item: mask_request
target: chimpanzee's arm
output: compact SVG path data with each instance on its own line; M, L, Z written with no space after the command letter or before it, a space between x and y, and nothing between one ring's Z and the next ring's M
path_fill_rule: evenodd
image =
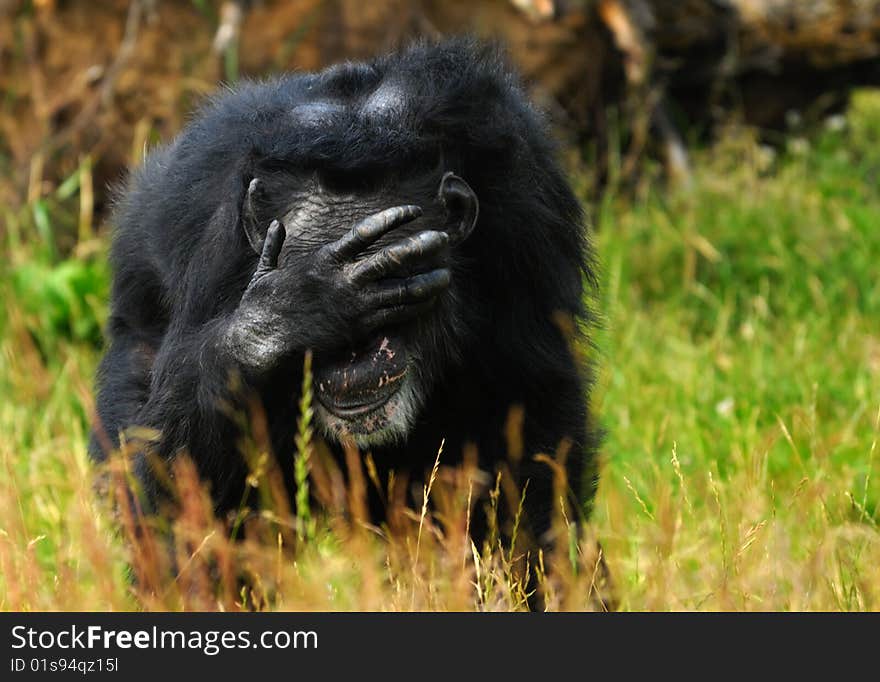
M91 434L90 453L95 460L102 461L120 445L120 429L135 423L134 418L146 403L150 389L150 377L156 352L161 340L161 335L144 333L134 330L122 320L112 316L107 334L113 339L112 344L103 357L98 370L97 416Z
M168 330L165 336L148 343L138 338L143 334L129 328L116 328L111 345L103 360L99 372L98 421L93 431L91 449L94 457L102 458L111 450L119 446L121 438L134 443L137 449L135 469L150 498L155 498L157 492L154 478L146 463L146 449L152 446L161 458L167 460L180 449L184 449L199 463L209 463L213 455L221 457L234 450L236 431L232 421L221 412L220 405L234 398L234 393L229 391L230 363L210 348L217 338L216 329L209 325L196 331Z

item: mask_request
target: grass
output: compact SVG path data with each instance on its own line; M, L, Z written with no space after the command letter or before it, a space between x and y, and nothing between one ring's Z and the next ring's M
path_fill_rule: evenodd
M880 451L880 276L880 93L862 92L855 97L844 128L829 129L774 154L746 131L733 129L712 150L695 150L693 186L671 191L649 183L628 199L611 192L594 211L603 287L598 303L605 322L596 334L598 378L592 400L606 430L600 487L591 527L580 545L580 570L563 571L547 583L553 608L588 608L592 538L600 539L622 609L873 610L880 608ZM459 523L442 537L426 507L401 512L409 533L402 542L386 543L357 519L358 489L343 490L355 523L300 510L289 533L282 518L258 518L244 543L229 544L184 468L177 475L188 491L179 525L179 581L163 583L150 595L126 578L127 544L95 497L85 447L108 276L103 241L81 240L72 250L52 241L82 213L74 182L67 187L26 206L6 208L0 291L6 304L0 322L0 572L0 608L7 610L185 608L384 609L502 609L522 607L522 592L512 575L514 551L468 547ZM307 417L303 419L294 463L299 481L316 465ZM222 578L220 592L206 589L203 579L209 566L227 578L230 567L251 574L249 592ZM424 490L443 509L443 471ZM337 494L312 470L310 485ZM451 487L458 502L469 491ZM371 477L368 459L360 481Z

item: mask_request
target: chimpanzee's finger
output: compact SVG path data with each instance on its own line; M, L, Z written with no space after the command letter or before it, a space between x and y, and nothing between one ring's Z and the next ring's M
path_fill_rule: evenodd
M253 178L249 184L247 192L247 204L246 206L247 210L252 217L256 217L256 197L262 190L260 182L258 178Z
M421 216L423 211L419 206L411 205L405 205L387 209L366 218L354 226L351 231L340 239L324 248L326 255L338 261L347 260L358 254L386 233Z
M358 262L352 267L350 272L353 282L357 284L372 280L377 280L387 276L402 266L411 266L438 253L449 244L450 238L446 232L434 231L424 231L390 245Z
M258 222L256 206L258 195L263 193L262 186L258 178L253 178L249 184L243 208L242 224L247 240L256 254L261 254L264 246L264 238L260 230L260 226Z
M273 220L268 228L259 264L258 269L267 270L276 269L280 253L286 237L286 231L283 225L277 220Z
M366 331L373 331L414 319L426 313L436 304L434 298L417 303L400 305L379 309L365 316L361 322Z
M278 260L286 235L285 227L277 220L273 220L267 231L258 265L248 286L251 286L258 280L277 268Z
M430 299L438 295L447 289L451 281L451 274L448 268L440 268L426 273L421 273L405 279L395 280L386 280L371 287L364 295L365 300L370 307L381 308L391 307L404 304L416 303Z

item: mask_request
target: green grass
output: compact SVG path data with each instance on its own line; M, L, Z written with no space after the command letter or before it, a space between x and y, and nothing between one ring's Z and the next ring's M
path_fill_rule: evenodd
M695 187L666 196L653 193L631 206L610 200L600 210L599 250L604 266L606 330L600 336L601 375L595 403L607 426L606 463L596 521L620 580L625 608L878 608L879 587L877 519L880 490L875 463L880 399L880 285L876 271L880 249L880 101L876 94L856 97L846 132L824 132L808 151L772 159L745 134L697 156Z
M608 195L593 213L604 288L598 301L604 324L596 334L598 375L592 402L607 432L592 534L600 539L623 609L693 609L840 610L880 608L880 451L880 217L880 93L863 92L855 98L845 130L825 131L776 155L761 147L747 131L731 131L715 149L694 151L694 183L684 189L643 188L636 199ZM81 244L63 261L51 237L78 212L77 196L66 192L47 198L43 205L7 209L0 291L6 303L0 327L0 609L212 608L217 603L180 595L151 599L134 594L124 575L126 550L94 500L85 450L92 376L99 353L97 334L104 320L108 276L102 242ZM313 520L294 560L281 564L282 533L243 548L249 572L276 585L272 603L278 608L508 608L517 604L502 552L474 561L426 535L398 552L349 528ZM585 606L582 580L563 575L552 604L565 607ZM214 546L214 535L202 524L195 553ZM298 476L304 476L306 446L301 444Z

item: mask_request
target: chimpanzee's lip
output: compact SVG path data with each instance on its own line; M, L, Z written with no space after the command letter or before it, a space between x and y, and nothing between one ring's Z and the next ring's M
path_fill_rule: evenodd
M379 410L400 390L408 370L408 355L405 344L401 338L383 334L369 340L358 348L331 356L316 359L313 378L317 400L329 413L342 420L350 422L363 420Z
M379 409L386 404L391 397L397 392L396 388L392 392L380 396L376 399L368 402L353 404L348 403L344 404L340 404L330 400L323 399L319 395L318 400L323 407L335 416L345 420L353 420L368 414Z

